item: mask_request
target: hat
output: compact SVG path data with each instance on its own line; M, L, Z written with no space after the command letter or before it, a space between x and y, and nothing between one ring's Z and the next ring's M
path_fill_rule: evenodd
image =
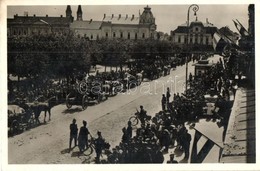
M86 125L87 123L84 119L83 121L83 125Z

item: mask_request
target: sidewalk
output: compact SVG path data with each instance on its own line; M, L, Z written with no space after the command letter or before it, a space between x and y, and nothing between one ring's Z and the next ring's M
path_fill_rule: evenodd
M237 90L235 99L234 103L230 117L227 130L224 145L224 149L220 161L222 163L255 163L256 159L255 128L255 90L241 88Z

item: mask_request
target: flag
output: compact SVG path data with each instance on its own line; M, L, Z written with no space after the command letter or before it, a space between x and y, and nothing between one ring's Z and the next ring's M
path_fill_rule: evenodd
M191 158L190 162L193 163L202 163L209 153L214 146L214 145L218 145L217 144L207 137L200 132L196 129L194 127L195 131L194 140L193 142L191 154ZM199 144L201 145L198 145Z
M217 46L217 45L221 38L220 34L217 32L215 32L213 36L213 47L215 51Z
M226 38L219 33L220 32L215 32L213 36L213 47L216 53L222 56L226 56L225 53L223 53L226 48L227 50L227 48L231 43L231 41Z
M242 37L243 36L248 36L249 34L241 23L237 20L237 22L233 20L234 24L236 28Z

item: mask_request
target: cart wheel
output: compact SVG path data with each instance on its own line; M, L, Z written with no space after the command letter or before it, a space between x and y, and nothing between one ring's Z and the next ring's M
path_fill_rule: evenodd
M131 121L132 126L136 126L138 123L139 122L137 117L135 116L131 116L129 119L129 121Z
M11 125L11 126L13 133L17 133L18 132L20 128L19 124L17 120L13 120L12 124Z
M70 93L66 96L66 105L69 110L72 106L72 104L71 104L69 99Z
M83 110L87 109L88 105L88 99L87 95L84 95L82 99L82 108Z

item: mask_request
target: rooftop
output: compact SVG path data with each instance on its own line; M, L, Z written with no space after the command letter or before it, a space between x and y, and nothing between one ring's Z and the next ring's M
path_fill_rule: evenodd
M126 24L133 25L138 25L139 23L139 17L135 17L134 15L130 16L126 15L127 16L121 16L120 14L117 16L113 16L115 15L109 16L104 16L103 21L110 22L113 24L121 24L128 25Z
M102 21L96 21L91 20L87 21L75 21L72 23L71 23L70 27L73 28L81 28L92 30L96 30L100 29L101 25L102 25Z

